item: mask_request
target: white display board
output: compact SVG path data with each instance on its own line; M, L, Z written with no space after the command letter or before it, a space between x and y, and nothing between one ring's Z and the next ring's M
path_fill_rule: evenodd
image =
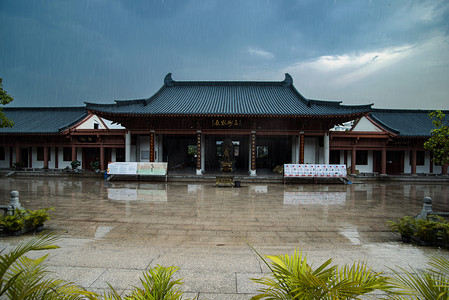
M112 175L151 175L162 176L167 175L167 162L112 162L108 164L107 174Z
M284 177L347 177L347 172L346 165L334 165L312 164L284 164Z

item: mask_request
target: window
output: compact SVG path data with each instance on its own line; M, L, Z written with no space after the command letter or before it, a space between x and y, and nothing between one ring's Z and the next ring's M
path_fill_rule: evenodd
M187 148L187 153L189 157L196 157L197 153L197 146L195 145L188 145Z
M94 123L94 129L99 129L99 124L98 123Z
M124 162L125 160L125 149L123 148L117 148L116 151L116 162Z
M256 148L257 158L267 158L268 156L268 146L257 146Z
M5 160L5 149L4 147L0 147L0 160Z
M421 165L419 166L425 165L425 151L417 151L416 154L416 165ZM410 152L410 157L409 164L412 165L412 152Z
M37 161L44 161L44 147L37 147ZM48 152L48 161L52 160L51 159L51 152L49 147Z
M366 150L356 150L356 165L367 165L368 163L368 151Z
M332 164L340 164L340 151L338 150L331 150L330 153L330 159L329 163Z
M63 161L72 161L72 149L69 147L64 147L63 150Z

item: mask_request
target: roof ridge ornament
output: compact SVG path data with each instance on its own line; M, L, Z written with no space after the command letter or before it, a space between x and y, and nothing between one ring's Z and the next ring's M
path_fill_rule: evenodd
M174 81L171 76L172 76L172 73L168 73L165 77L164 80L164 84L167 86L172 86L174 85Z
M285 74L285 78L282 82L284 86L292 86L293 84L293 79L290 74L286 73Z

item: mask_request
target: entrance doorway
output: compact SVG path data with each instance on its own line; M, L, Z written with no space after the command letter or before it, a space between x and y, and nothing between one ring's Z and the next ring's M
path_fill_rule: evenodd
M404 151L386 151L386 174L391 175L401 175L404 171ZM373 157L373 172L378 172L380 175L382 172L382 151L373 151L374 156Z
M98 148L83 148L82 152L83 158L82 157L83 162L82 164L82 168L86 170L92 170L92 165L96 163L97 161L99 164L100 158L100 149Z
M21 148L21 162L23 167L25 168L29 167L29 149L27 148Z

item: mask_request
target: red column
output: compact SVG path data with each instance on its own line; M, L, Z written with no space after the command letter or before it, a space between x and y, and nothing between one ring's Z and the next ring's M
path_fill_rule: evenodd
M386 149L384 148L382 148L381 161L381 174L387 175L385 174L387 174L386 167Z
M430 156L429 167L429 173L432 174L433 172L433 153L434 152L430 151L430 155L429 158Z
M443 175L447 175L448 168L448 164L446 164L442 166L442 173Z
M72 161L76 161L77 159L77 150L75 146L73 144L72 146L72 152L71 150L72 154L71 152L72 157Z
M300 164L304 164L304 146L305 144L304 137L305 139L304 134L302 131L300 134L300 145L299 150L300 148L299 158L299 162Z
M152 131L150 134L150 162L154 162L155 160L155 133Z
M198 131L197 134L196 151L197 158L196 159L196 173L197 175L201 175L201 131Z
M44 148L44 168L48 168L48 158L49 150L47 145L45 145Z
M411 173L412 175L416 175L416 158L417 154L416 150L412 150L411 153Z
M255 174L256 170L256 135L255 131L252 131L251 134L250 143L251 141L251 174Z
M100 146L100 170L105 170L104 157L104 147L102 143Z
M352 147L351 158L351 174L355 174L356 170L356 151L355 146L353 149Z
M29 168L32 168L32 153L33 147L29 147Z
M58 147L55 147L55 168L56 170L59 166L59 158L58 151Z
M16 158L15 161L17 163L21 162L21 150L20 146L16 146L15 149Z

